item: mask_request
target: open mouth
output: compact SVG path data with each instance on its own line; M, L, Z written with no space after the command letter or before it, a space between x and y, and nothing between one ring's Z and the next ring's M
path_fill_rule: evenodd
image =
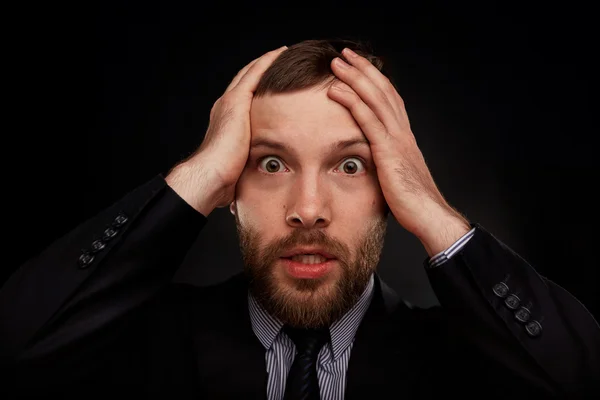
M286 271L291 277L299 279L317 279L323 277L331 270L337 260L333 258L330 259L318 254L304 254L302 255L297 255L290 257L282 257L281 259L286 267Z
M295 262L311 265L315 264L319 264L325 262L330 259L320 254L300 254L290 257L285 257L285 259L287 259L291 260Z

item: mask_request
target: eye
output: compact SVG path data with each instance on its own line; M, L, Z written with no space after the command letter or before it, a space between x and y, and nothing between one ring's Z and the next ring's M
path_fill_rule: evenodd
M361 172L365 170L363 163L360 159L356 158L348 158L342 162L340 170L347 174L351 175L355 175L357 172Z
M269 156L262 158L259 163L260 168L265 171L269 173L274 173L278 172L283 169L284 169L284 166L280 159L276 157L272 156Z

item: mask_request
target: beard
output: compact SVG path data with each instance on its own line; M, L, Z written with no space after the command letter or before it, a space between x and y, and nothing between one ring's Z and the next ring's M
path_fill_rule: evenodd
M262 247L260 232L242 225L236 213L236 224L245 272L249 280L249 290L257 301L269 314L278 319L284 324L299 328L315 328L328 327L350 310L360 297L378 264L383 247L387 223L387 219L383 217L373 221L359 240L354 257L349 247L326 234L323 230L296 229L287 236L276 239ZM317 279L278 279L275 269L276 263L284 252L294 247L303 245L308 246L317 245L336 257L340 275L332 284L330 275Z

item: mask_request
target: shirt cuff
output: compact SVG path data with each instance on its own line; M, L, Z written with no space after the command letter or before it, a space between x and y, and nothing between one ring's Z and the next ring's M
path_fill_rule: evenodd
M448 260L454 255L462 249L473 236L476 228L472 228L472 229L460 238L453 244L447 249L431 257L428 264L428 267L431 268L439 267Z

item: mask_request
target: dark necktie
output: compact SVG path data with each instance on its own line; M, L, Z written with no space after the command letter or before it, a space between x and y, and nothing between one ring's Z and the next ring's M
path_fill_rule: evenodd
M285 326L284 331L296 345L297 352L287 378L284 400L316 400L320 399L318 378L316 368L317 359L319 352L323 346L329 339L329 333L328 329L318 330L298 329Z

